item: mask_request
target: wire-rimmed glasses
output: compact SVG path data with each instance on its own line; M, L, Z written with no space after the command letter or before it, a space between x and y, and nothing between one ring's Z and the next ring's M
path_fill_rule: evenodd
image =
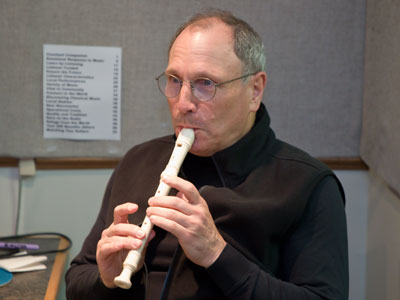
M217 83L210 79L206 78L198 78L192 81L188 81L182 80L175 76L164 72L157 76L156 78L159 90L164 95L169 98L174 98L179 94L183 84L183 82L189 83L191 88L192 93L198 100L203 101L209 101L215 96L217 87L227 83L235 81L255 74L256 73L246 74L241 76L230 80L219 83Z

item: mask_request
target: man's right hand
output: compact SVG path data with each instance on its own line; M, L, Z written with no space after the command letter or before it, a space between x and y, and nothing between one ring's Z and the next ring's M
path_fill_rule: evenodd
M128 219L128 215L135 213L138 209L138 205L131 203L125 203L114 208L114 222L106 229L102 232L102 236L97 245L96 258L101 278L105 286L109 288L115 288L114 278L120 274L122 270L123 263L129 251L138 249L142 244L145 235L138 225L129 224ZM144 259L144 253L143 253L141 262L139 264L138 270L142 268ZM153 230L147 242L148 242L154 237L155 233Z

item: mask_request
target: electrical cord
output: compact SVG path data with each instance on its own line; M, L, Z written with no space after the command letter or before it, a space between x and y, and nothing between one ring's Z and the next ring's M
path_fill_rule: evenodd
M16 217L15 230L15 234L17 235L19 230L19 226L21 210L22 194L22 184L23 178L20 174L18 182L18 191L17 208Z

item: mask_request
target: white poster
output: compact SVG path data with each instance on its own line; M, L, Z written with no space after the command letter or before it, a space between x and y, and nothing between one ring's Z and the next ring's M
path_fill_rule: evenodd
M120 140L121 80L121 48L110 47L77 46L59 45L43 45L43 94L44 138L56 138L86 140Z

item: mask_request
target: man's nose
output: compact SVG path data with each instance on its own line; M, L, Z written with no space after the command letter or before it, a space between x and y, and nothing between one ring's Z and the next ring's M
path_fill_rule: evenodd
M182 86L180 92L178 96L178 108L182 113L193 112L196 110L196 106L194 102L194 97L192 91L191 83L189 82L182 82Z

